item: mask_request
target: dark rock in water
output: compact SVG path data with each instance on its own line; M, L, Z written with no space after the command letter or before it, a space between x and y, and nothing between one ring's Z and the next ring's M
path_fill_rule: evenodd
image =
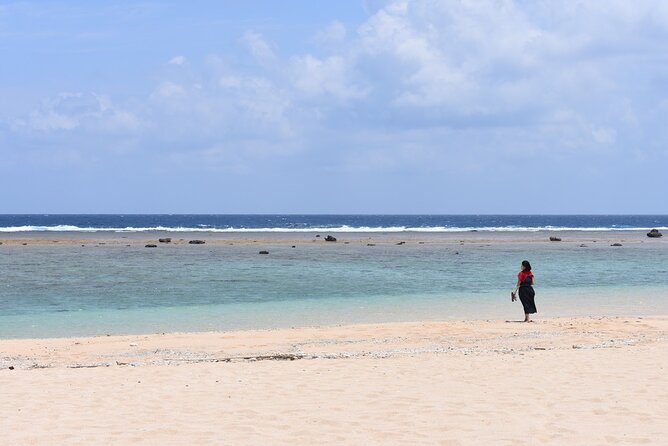
M157 248L157 245L153 244L146 244L145 247L148 248Z
M587 247L587 245L585 244L580 244L579 247Z
M14 366L9 366L9 368L8 366L9 370L14 370L15 369Z
M318 234L314 237L318 238L322 237Z
M187 243L192 244L205 244L205 241L201 240L191 240Z
M647 236L651 238L655 238L662 237L662 233L657 230L658 229L653 229L649 232L648 231Z
M407 242L403 241L399 241L401 242L396 243L396 245L403 245Z
M372 243L368 243L367 246L376 246L376 245Z
M336 238L330 235L328 235L324 240L328 242L336 242L337 240Z
M0 245L4 244L2 243L4 242L0 242Z
M292 245L291 248L296 248L296 246L294 245Z
M556 242L562 241L562 239L558 237L551 236L550 238L549 236L549 240L551 241Z
M263 250L258 252L260 253L258 254L265 255L269 254L269 251Z
M157 240L161 243L171 243L172 239L170 238L160 238Z
M26 243L22 243L23 246L26 246L28 244Z
M609 245L615 247L619 247L624 246L620 243L615 243L613 244Z

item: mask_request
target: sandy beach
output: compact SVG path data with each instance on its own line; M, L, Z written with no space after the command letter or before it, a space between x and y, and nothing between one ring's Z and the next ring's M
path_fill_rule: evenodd
M547 318L530 324L500 321L420 322L248 331L0 341L0 386L4 398L0 411L0 429L7 444L339 444L553 445L664 444L668 434L668 317L616 318Z
M1 0L0 31L3 66L0 77L0 446L144 445L281 446L529 446L668 445L668 201L660 195L668 186L667 89L668 1L490 1L434 0L127 2Z

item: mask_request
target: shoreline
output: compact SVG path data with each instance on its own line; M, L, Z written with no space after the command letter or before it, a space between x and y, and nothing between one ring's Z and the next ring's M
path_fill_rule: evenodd
M662 238L654 239L646 237L647 231L641 230L606 231L554 230L524 231L480 231L457 232L429 232L415 231L393 232L330 232L324 231L302 232L214 232L162 231L130 232L105 231L93 232L59 232L37 231L0 233L0 242L7 246L27 244L40 245L54 245L58 243L69 245L92 243L116 245L151 243L159 243L158 238L171 238L171 243L160 243L159 246L187 245L190 240L202 240L209 244L217 245L226 244L268 244L321 243L329 246L347 243L366 243L370 242L387 243L453 244L462 243L545 243L549 244L594 243L666 243ZM338 242L325 242L326 235L332 235ZM550 237L559 237L561 241L550 241Z
M662 444L668 433L668 376L668 316L644 317L600 317L543 319L530 324L496 321L418 322L292 329L106 337L0 341L0 381L5 403L0 408L0 428L10 444L222 444L354 444L551 445Z

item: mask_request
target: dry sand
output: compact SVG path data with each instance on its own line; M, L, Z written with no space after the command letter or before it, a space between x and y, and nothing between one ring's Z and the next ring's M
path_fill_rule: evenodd
M543 320L530 324L487 321L407 323L299 329L135 336L0 341L0 428L4 444L223 444L235 445L316 444L561 445L668 444L668 317L634 318L567 318Z

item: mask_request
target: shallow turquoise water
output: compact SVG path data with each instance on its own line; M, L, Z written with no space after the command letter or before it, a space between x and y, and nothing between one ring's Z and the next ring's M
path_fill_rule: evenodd
M0 246L0 338L31 337L283 327L289 326L428 319L516 318L522 315L520 304L510 304L509 297L521 259L531 259L536 276L539 316L599 314L668 314L668 254L663 243L638 243L616 248L592 243L583 249L571 244L477 245L387 245L369 246L339 243L268 247L270 255L260 256L256 245L161 246L155 250L141 247L40 245Z

